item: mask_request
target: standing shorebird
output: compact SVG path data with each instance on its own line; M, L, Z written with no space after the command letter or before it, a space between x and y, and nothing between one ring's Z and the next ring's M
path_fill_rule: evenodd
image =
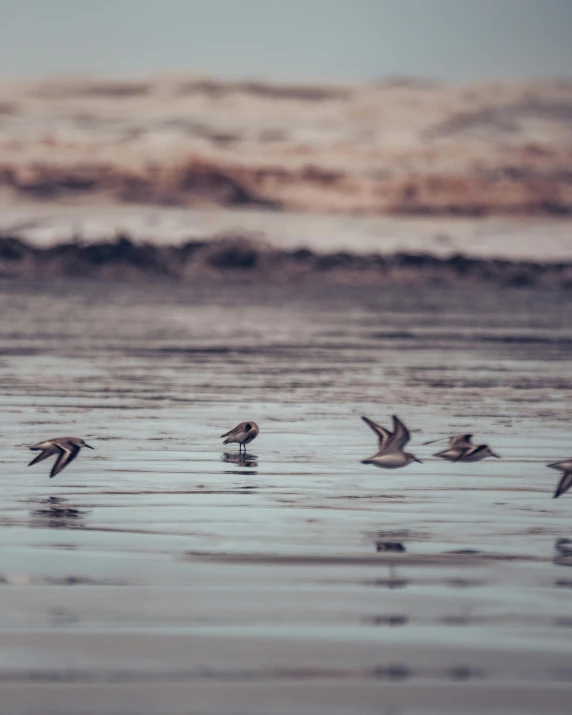
M46 459L54 454L58 455L50 473L50 478L54 477L76 458L82 447L94 449L83 440L75 437L61 437L44 441L30 447L29 450L42 451L27 466L31 466Z
M259 433L259 428L255 422L242 422L230 431L222 435L221 438L226 438L223 444L225 445L231 443L239 443L239 451L243 448L246 453L246 445L255 439Z
M449 448L433 455L451 462L475 462L480 461L490 456L497 458L501 457L492 451L488 445L475 445L472 441L472 434L460 434L449 437ZM430 444L441 440L432 440L423 444Z
M362 415L362 420L378 435L379 443L379 448L378 453L360 462L364 464L372 464L379 467L392 469L404 467L413 462L422 462L412 454L404 451L404 447L410 441L410 434L408 430L398 417L393 414L393 433Z
M547 466L562 472L564 473L558 484L554 493L553 498L558 498L572 487L572 459L565 460L549 464Z

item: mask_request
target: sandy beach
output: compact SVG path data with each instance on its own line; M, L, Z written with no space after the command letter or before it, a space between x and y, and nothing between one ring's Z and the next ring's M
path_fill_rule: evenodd
M151 280L119 283L77 280L0 281L1 450L0 695L3 711L12 715L179 715L184 713L286 715L293 713L568 712L571 692L569 629L572 622L570 496L551 499L558 476L544 464L569 455L571 322L569 293L540 289L349 286L279 286L230 282L220 285ZM424 461L393 473L360 464L375 448L375 437L359 419L363 413L386 424L396 412L412 430L411 450ZM28 445L57 433L81 435L95 447L50 481L48 462L29 467ZM467 430L496 449L503 458L472 464L448 464L431 456L438 445L421 446L425 440ZM256 419L262 431L241 461L234 446L222 447L217 437L242 419Z
M572 710L572 42L572 3L561 0L401 0L96 0L24 0L1 3L0 44L0 715L569 715Z
M246 80L170 73L136 77L73 76L0 81L0 474L0 710L2 715L397 715L569 713L571 693L572 493L552 499L559 476L547 463L570 457L572 314L572 83L567 78L448 83L400 77L352 84ZM360 463L375 451L376 439L360 416L389 425L396 413L411 430L410 450L422 461L391 472ZM93 445L52 480L48 461L30 466L30 444L72 434ZM422 443L462 432L493 448L502 459L448 463L433 456L446 443ZM244 419L257 422L261 433L242 456L219 437Z

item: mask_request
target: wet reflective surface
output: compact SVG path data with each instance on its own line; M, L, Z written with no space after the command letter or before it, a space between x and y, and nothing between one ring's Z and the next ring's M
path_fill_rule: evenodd
M48 715L180 713L287 714L296 713L569 712L572 681L572 493L551 499L558 475L543 465L570 456L572 322L567 294L522 290L499 292L354 288L71 284L4 284L0 284L1 489L0 528L0 694L5 712ZM385 471L358 463L376 449L375 435L358 419L362 413L388 426L396 412L413 432L409 447L424 463ZM48 478L51 461L29 467L29 444L70 433L93 445L53 480ZM470 464L442 462L425 440L469 431L504 457ZM217 437L247 418L257 421L262 431L244 456Z

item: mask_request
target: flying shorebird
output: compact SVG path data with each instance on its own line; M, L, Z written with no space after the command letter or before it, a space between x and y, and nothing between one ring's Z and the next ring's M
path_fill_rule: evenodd
M50 473L50 479L55 476L77 457L82 447L94 448L86 444L82 439L74 437L60 437L41 442L29 448L31 450L41 450L41 453L34 458L28 466L31 466L46 459L54 454L58 455Z
M558 498L572 487L572 459L565 460L549 464L547 466L562 472L564 473L556 488L553 498Z
M222 435L221 438L228 438L222 443L225 445L231 443L239 443L239 451L243 448L246 453L246 445L255 439L259 433L259 429L255 422L242 422L230 431Z
M399 468L406 466L412 462L422 462L412 454L404 451L404 447L410 441L410 434L408 430L398 417L393 414L393 433L362 415L362 420L378 435L379 441L379 448L378 453L360 462L364 464L372 464L379 467L392 469Z
M475 445L472 441L473 434L460 434L449 437L449 447L445 450L435 454L434 456L453 462L475 462L480 461L490 456L500 458L499 456L490 449L488 445ZM441 440L432 440L423 444L430 444Z

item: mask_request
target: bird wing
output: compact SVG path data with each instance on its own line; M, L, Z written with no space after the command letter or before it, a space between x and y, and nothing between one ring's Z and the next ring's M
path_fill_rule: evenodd
M471 445L472 448L464 449L458 457L454 460L455 462L459 461L463 461L463 459L480 454L482 452L487 449L487 445Z
M471 440L473 436L472 434L460 434L450 437L450 448L472 448L473 446Z
M52 478L60 472L70 463L76 458L80 451L78 446L69 444L70 446L56 445L59 451L58 457L50 473L50 478Z
M452 461L456 461L456 460L461 458L466 450L458 448L454 448L448 447L447 449L434 454L433 456Z
M220 438L222 438L236 435L237 434L242 431L246 423L241 423L234 428L221 436Z
M392 415L394 431L390 441L387 446L388 450L402 451L405 446L410 440L410 434L408 429L396 415Z
M36 455L34 459L30 462L28 466L31 466L46 459L54 454L55 453L51 450L43 450L40 454Z
M567 471L569 472L565 472L558 484L554 494L554 498L557 498L568 490L572 487L572 471Z
M548 464L547 467L555 469L561 471L572 471L572 459L568 459Z
M379 451L383 450L393 435L390 431L366 417L362 415L361 419L377 434L379 442Z

